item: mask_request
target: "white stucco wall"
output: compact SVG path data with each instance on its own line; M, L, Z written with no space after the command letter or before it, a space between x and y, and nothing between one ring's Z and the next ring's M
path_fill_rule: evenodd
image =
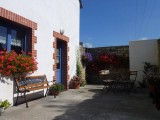
M13 81L12 81L9 79L2 80L4 79L0 80L0 100L5 101L3 100L7 100L6 99L12 103L13 99Z
M158 65L158 41L156 40L143 40L141 41L130 41L129 44L129 52L130 66L130 70L137 70L138 72L137 81L142 81L143 79L143 70L144 64L142 63L147 62L151 62L149 63Z
M70 67L69 74L71 78L74 74L75 76L76 68L76 50L79 45L79 23L80 17L79 19L80 13L79 0L13 0L15 1L7 0L4 0L0 1L0 7L2 7L15 13L31 20L37 23L38 27L35 34L37 37L37 44L35 44L35 49L37 50L37 54L38 70L35 74L36 75L42 74L46 74L48 80L51 81L53 80L53 75L56 73L53 73L53 63L54 65L53 56L53 51L54 53L53 44L54 39L53 35L53 31L59 32L61 27L62 28L64 29L64 35L68 37L69 37L69 65ZM0 99L10 99L10 96L14 93L9 90L14 88L10 87L9 86L7 93L1 94L0 95ZM0 83L0 90L6 92L6 88L1 86L5 86ZM8 95L3 95L6 94Z

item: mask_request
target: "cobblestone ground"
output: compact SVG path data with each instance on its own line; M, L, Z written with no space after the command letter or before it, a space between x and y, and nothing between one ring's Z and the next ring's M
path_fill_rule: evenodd
M56 98L52 96L50 96L29 102L29 108L25 108L25 104L18 105L17 107L11 107L4 112L3 112L1 117L0 115L0 120L160 120L160 111L157 111L152 101L148 96L147 91L143 89L137 89L136 92L132 93L129 95L123 92L119 92L115 93L113 92L109 92L108 94L100 92L103 86L99 85L86 85L86 86L76 90L69 90L62 93Z

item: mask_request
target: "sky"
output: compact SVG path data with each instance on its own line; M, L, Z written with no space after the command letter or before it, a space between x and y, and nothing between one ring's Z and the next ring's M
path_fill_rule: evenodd
M156 39L160 38L160 0L82 0L83 6L83 7L80 12L80 41L83 42L84 46L89 48L90 47L96 47L115 46L128 45L129 41L142 40L152 39Z

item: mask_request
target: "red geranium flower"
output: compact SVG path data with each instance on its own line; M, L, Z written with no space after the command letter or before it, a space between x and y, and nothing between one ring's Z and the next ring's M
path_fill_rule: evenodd
M0 51L0 73L2 76L11 77L12 77L18 74L29 73L27 74L34 72L36 69L37 71L37 63L35 59L31 56L24 54L17 54L17 53L13 51L9 52L4 51Z

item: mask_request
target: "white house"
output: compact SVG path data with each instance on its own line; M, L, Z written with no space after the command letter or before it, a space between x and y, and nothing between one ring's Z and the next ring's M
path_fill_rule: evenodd
M0 3L0 48L1 50L5 47L8 51L14 49L17 53L20 50L28 51L32 53L32 55L37 57L38 66L38 70L33 75L41 75L46 74L48 81L55 81L64 84L66 89L68 88L68 82L76 72L76 53L79 46L79 40L80 18L80 9L82 6L81 0L13 0L15 1L7 0L2 0ZM13 95L13 81L5 80L5 82L0 81L0 99L4 100L7 99L13 104L14 93ZM10 44L14 42L20 43L20 45Z
M146 40L134 41L130 41L129 44L129 52L130 66L130 70L134 70L138 71L137 81L142 81L143 79L144 62L148 62L155 65L160 65L160 40L156 39L154 40Z

